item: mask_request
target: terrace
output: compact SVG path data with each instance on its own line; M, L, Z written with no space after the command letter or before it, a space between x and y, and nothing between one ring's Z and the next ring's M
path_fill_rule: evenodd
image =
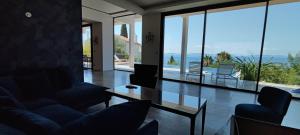
M238 81L237 85L235 80L227 79L219 79L217 83L216 80L216 78L211 74L213 73L206 73L202 78L202 84L206 84L216 86L218 86L230 88L234 88L248 90L255 91L256 87L256 81L251 81L238 79ZM188 79L187 77L187 73L180 74L179 70L174 69L170 69L164 68L164 77L166 78L183 81L187 81L197 83L201 82L200 81L200 76L198 75L188 75ZM265 86L271 86L283 89L284 90L291 92L294 97L296 97L300 98L300 94L296 93L293 93L292 90L297 89L300 87L297 85L292 85L280 84L264 82L259 82L258 87L258 89L260 89Z
M183 82L190 82L245 91L259 92L263 86L268 86L277 87L291 92L294 97L300 97L300 95L291 91L300 88L300 49L297 45L299 39L292 36L298 32L293 29L299 27L293 23L300 21L294 19L300 14L287 14L296 12L296 9L290 7L300 7L300 2L284 3L277 1L271 1L266 13L266 2L210 10L184 13L179 14L175 13L165 14L163 17L164 30L163 47L163 58L161 59L163 66L161 70L163 79L175 80ZM227 75L226 79L215 79L221 63L233 64L232 71ZM198 63L196 70L191 72L191 63ZM278 14L284 14L284 20L279 18ZM280 25L276 22L280 19ZM279 33L284 30L284 34ZM202 80L200 82L200 76L202 76Z

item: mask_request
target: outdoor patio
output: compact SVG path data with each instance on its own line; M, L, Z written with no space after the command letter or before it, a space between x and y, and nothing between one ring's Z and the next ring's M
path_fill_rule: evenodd
M218 79L218 81L216 81L216 78L214 74L213 73L205 72L204 70L202 78L202 83L205 84L220 86L232 88L244 89L246 90L255 91L256 87L256 83L255 81L251 81L243 80L238 79L237 83L236 85L236 81L231 79ZM198 75L187 75L187 73L182 74L178 71L177 71L170 69L164 69L163 78L166 78L171 79L184 81L200 83L200 76ZM283 89L284 90L291 92L291 94L295 97L300 97L300 94L298 93L293 93L292 90L297 89L299 89L299 86L293 85L278 84L272 83L263 82L259 82L258 88L259 92L261 88L265 86L271 86Z
M225 86L226 87L244 89L251 90L255 91L256 83L255 81L238 80L238 81L230 79L220 79L216 80L216 76L213 73L207 72L204 71L202 77L202 83L205 84L221 86ZM193 82L200 82L200 76L186 73L182 74L178 71L170 70L164 70L163 78L173 79L177 80Z

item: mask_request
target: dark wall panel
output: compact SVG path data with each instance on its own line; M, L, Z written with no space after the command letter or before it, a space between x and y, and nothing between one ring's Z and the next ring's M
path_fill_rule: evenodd
M0 24L0 68L5 70L10 69L12 70L21 67L48 67L67 66L71 67L77 81L83 81L82 68L82 57L81 24L81 0L6 0L0 2L0 13L1 17ZM32 18L27 18L24 14L28 11L32 13Z

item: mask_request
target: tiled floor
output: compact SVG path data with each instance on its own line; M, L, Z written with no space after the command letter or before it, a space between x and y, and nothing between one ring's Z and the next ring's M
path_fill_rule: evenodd
M159 81L158 88L168 91L177 91L182 90L191 95L200 95L208 100L205 130L205 135L212 135L214 134L225 125L230 116L234 113L234 108L236 104L243 103L255 103L257 98L254 94L213 88L203 87L196 85L175 82L167 81ZM151 109L148 115L148 119L155 119L159 121L159 131L160 135L189 135L189 130L190 122L188 118L182 116L152 108ZM92 72L89 70L85 70L84 75L85 81L104 86L109 87L114 87L122 85L129 83L129 76L130 72L118 71L107 71L102 73L98 72ZM300 100L293 100L291 104L287 114L283 122L283 125L296 128L300 128ZM201 117L198 115L196 125L196 134L200 135L201 131ZM126 101L118 98L113 98L110 104L116 104L122 102ZM89 110L99 110L104 108L104 105L97 105Z

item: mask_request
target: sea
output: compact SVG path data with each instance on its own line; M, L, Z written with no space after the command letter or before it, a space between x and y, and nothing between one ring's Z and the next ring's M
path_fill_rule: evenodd
M281 63L285 64L288 63L288 55L285 56L281 55L263 55L262 60L263 64L264 62L267 63L271 62L274 63ZM181 59L181 55L177 53L165 53L164 56L164 64L163 62L164 68L171 68L178 69L180 68L180 64L174 65L169 65L168 62L171 56L173 56L176 62L179 63L180 63ZM186 67L190 66L189 65L189 62L193 61L197 61L200 62L201 60L201 53L190 53L192 54L187 54L187 58ZM243 57L246 58L250 57L249 58L253 57L255 60L255 61L259 62L259 55L230 55L234 58L239 57L239 58ZM215 62L217 54L204 54L211 56L214 60Z

